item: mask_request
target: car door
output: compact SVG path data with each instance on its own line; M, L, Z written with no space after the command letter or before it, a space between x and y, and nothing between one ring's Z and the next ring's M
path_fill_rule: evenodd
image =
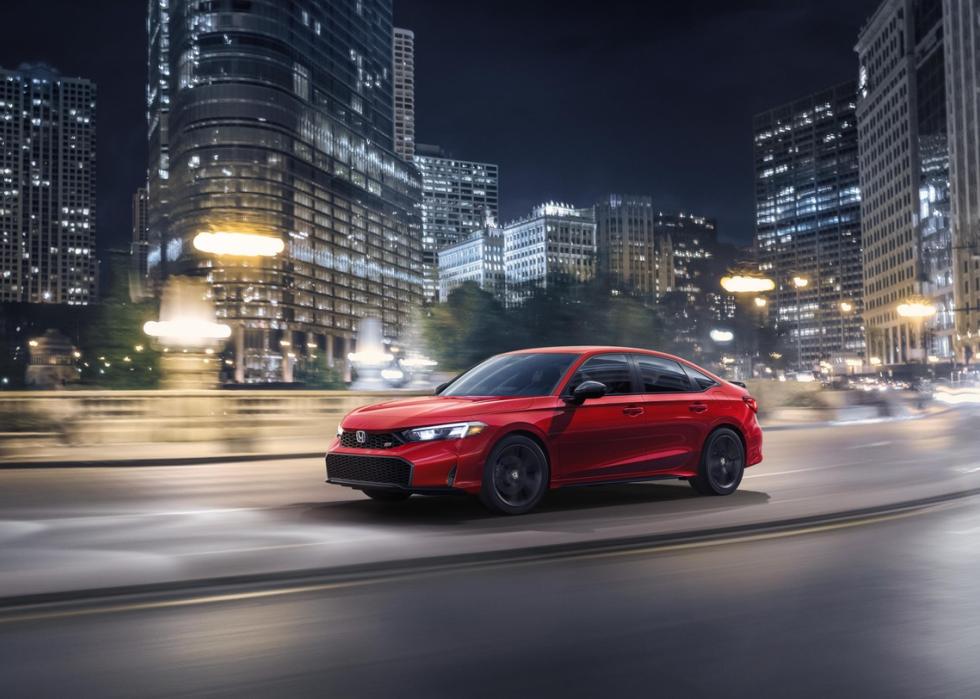
M583 363L563 389L562 395L570 395L575 386L586 380L597 380L607 386L607 394L601 398L587 400L581 404L565 403L553 420L550 429L551 442L556 448L558 460L555 476L561 481L616 479L635 470L634 461L642 458L644 447L642 416L643 410L637 399L634 369L626 353L610 353L591 357Z
M635 354L631 356L635 364L641 392L637 399L643 410L642 419L646 440L645 445L646 453L645 466L649 475L659 471L696 466L712 417L712 399L692 378L683 365L671 359L655 355Z

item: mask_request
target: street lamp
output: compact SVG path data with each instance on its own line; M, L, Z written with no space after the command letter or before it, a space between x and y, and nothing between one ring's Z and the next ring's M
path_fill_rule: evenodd
M766 299L762 297L754 297L754 303L756 307L762 309L766 307L768 303Z
M771 291L775 288L775 281L769 278L744 275L732 275L721 278L721 285L724 290L730 293L736 294L745 293L759 293Z
M845 300L839 303L841 340L840 346L842 355L846 354L846 339L845 316L855 310L854 304Z
M734 339L734 334L731 330L716 329L712 329L709 333L710 338L715 342L721 344L726 344L730 342Z
M809 278L797 275L792 277L791 281L795 289L796 303L796 318L797 347L798 351L797 364L798 369L802 369L802 318L800 304L800 290L809 286Z
M925 345L925 321L933 316L937 313L937 307L926 299L922 298L912 298L898 305L896 310L899 317L909 319L915 322L916 331L922 352L923 363L927 361L927 351Z

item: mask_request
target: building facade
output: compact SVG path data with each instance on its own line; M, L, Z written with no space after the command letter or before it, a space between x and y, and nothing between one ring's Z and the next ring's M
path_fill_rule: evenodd
M414 161L422 176L422 236L425 285L424 293L427 301L434 301L438 296L438 250L468 238L476 231L497 224L499 195L498 166L494 164L462 160L450 157L438 147L418 144Z
M952 241L949 216L949 188L943 36L941 0L885 0L861 32L856 47L859 63L857 119L860 149L860 169L864 238L865 316L866 335L872 362L887 365L951 358L954 314L953 293ZM898 308L911 300L935 305L939 311L932 319L902 317Z
M146 279L147 272L148 236L149 231L148 214L148 196L146 188L138 188L132 198L132 224L131 253L133 264L133 271L139 283Z
M0 69L0 301L84 305L95 302L97 293L96 230L96 85L87 79L64 77L48 66L25 64L14 70Z
M499 229L488 228L477 232L466 239L438 251L439 299L443 303L447 301L450 293L464 283L473 282L499 300L503 302L505 287L504 258L504 236Z
M654 302L674 286L671 240L668 234L658 234L656 226L656 213L650 197L612 194L596 203L594 208L596 227L597 261L597 274L607 279L614 291L637 293Z
M149 63L150 93L158 76L166 85L167 202L163 214L154 216L153 180L150 184L150 237L148 261L151 277L177 273L204 276L209 282L219 320L232 326L235 336L237 381L301 380L304 367L322 352L331 362L350 352L360 318L378 317L389 337L397 337L421 301L421 181L416 171L393 152L392 41L391 0L312 0L301 5L258 0L244 2L169 0L167 49L164 53L153 9L149 19L150 43L161 47L160 61ZM159 116L150 112L151 170L164 161L154 161L153 127Z
M528 217L510 223L503 227L506 304L510 306L520 305L531 295L536 287L546 287L558 281L583 282L594 278L596 270L596 227L593 208L578 209L566 204L551 202L534 208Z
M770 322L796 349L796 365L808 367L843 356L857 357L864 355L861 199L859 186L855 83L848 82L757 115L753 121L756 213L756 256L761 272L776 282L768 304Z
M394 120L394 150L400 157L409 162L413 160L415 152L415 108L414 55L414 33L408 29L395 28L393 34L393 78Z
M169 209L169 120L171 89L170 14L171 0L147 0L147 27L148 31L146 105L148 157L146 179L147 201L147 257L156 259L155 274L149 277L150 266L149 262L143 280L154 287L165 275L161 247L167 236Z
M980 31L980 4L974 0L947 0L944 4L944 36L946 44L947 117L950 161L950 174L955 281L954 287L955 319L954 351L959 362L975 363L980 352Z

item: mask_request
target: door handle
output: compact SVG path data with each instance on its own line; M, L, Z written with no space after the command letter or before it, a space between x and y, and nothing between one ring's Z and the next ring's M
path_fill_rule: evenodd
M702 413L707 412L708 408L707 404L703 403L693 403L689 405L689 410L695 413Z
M644 409L641 407L627 407L623 409L623 414L629 416L638 416L644 413Z

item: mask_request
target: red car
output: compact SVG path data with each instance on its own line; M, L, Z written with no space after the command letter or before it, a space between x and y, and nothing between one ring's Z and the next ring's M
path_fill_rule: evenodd
M494 356L438 388L435 396L410 398L366 406L353 411L343 419L326 458L327 482L359 489L375 500L400 501L414 493L433 494L456 492L476 494L487 507L500 513L521 514L534 508L549 488L670 478L686 479L699 494L728 495L737 489L745 468L762 461L762 433L756 417L757 404L744 387L726 381L680 358L654 351L615 347L556 347L519 351Z

